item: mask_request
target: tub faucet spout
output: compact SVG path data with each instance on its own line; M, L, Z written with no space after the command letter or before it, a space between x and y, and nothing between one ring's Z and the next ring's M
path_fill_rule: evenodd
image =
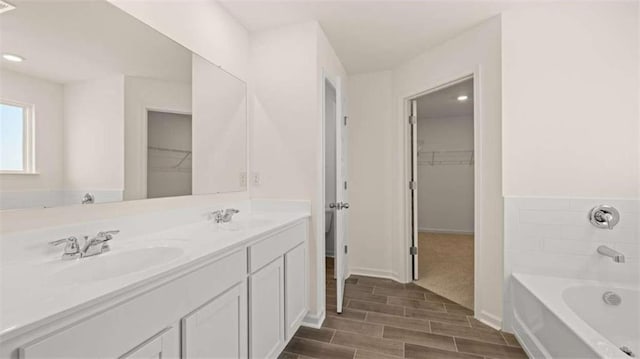
M602 255L612 258L614 262L619 263L625 263L625 256L621 253L607 246L603 245L602 245L598 247L597 252Z

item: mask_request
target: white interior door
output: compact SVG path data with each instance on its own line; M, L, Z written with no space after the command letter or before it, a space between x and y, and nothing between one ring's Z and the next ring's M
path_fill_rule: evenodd
M348 200L347 167L347 135L346 104L345 93L343 92L341 80L339 77L336 84L336 175L336 190L335 221L336 229L335 236L336 240L335 253L336 282L337 294L337 312L342 313L344 293L344 285L347 273L348 261L347 217L349 205Z
M411 227L412 245L410 249L410 253L412 260L412 274L413 280L417 280L419 272L418 251L418 180L417 175L418 165L417 124L418 113L417 115L417 100L414 99L409 101L409 110L410 114L409 118L411 142L411 177L409 187L410 185L411 201Z

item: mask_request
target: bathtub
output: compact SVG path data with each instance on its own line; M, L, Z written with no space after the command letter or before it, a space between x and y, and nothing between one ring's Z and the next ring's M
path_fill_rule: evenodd
M625 347L631 350L636 358L640 358L640 292L638 286L607 283L597 281L550 277L513 273L510 292L512 302L513 330L529 357L534 358L615 358L628 359L632 357L619 349ZM604 303L603 294L610 290L619 295L623 301L617 306Z

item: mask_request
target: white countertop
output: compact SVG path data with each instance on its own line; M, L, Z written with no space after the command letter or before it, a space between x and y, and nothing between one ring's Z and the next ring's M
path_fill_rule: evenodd
M62 247L43 252L41 248L47 241L32 241L38 244L36 255L23 256L26 250L16 251L19 258L13 258L10 253L11 245L4 246L0 266L0 339L6 340L52 320L99 303L147 284L155 282L190 269L205 261L243 247L251 241L285 227L310 216L309 210L304 209L277 212L245 212L235 216L232 225L219 225L203 219L193 223L178 225L151 233L142 233L138 230L123 231L110 241L111 251L97 256L68 261L61 260ZM174 248L177 253L165 261L154 263L137 271L105 279L85 280L79 283L72 278L75 271L81 272L90 266L89 261L118 257L127 252L145 253L141 249L151 247L161 247ZM118 228L115 221L111 227L103 230ZM85 279L92 274L82 274Z

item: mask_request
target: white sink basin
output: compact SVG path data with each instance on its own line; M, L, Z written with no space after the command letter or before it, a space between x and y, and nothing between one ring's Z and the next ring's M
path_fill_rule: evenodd
M183 249L174 247L150 247L124 251L113 251L91 257L82 258L75 261L73 266L68 267L56 273L55 277L69 284L103 280L137 272L166 263L181 256L184 252Z

